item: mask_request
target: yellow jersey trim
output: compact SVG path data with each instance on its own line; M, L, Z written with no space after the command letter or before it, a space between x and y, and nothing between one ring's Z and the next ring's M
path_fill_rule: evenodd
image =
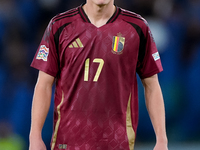
M62 99L60 103L57 107L58 119L56 123L53 137L51 148L51 150L54 150L57 137L58 129L60 124L61 116L60 108L63 103L64 99L64 94L62 91Z
M130 94L127 107L126 122L126 128L128 139L129 144L129 148L130 150L134 150L135 138L135 133L133 129L131 117L131 106L130 108L131 100L131 94Z

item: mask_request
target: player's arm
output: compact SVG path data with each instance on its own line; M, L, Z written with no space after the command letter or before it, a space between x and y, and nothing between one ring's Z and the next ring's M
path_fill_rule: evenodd
M41 71L39 71L38 79L35 87L33 99L32 108L31 131L30 129L30 143L29 150L46 150L46 147L42 139L42 130L46 117L48 113L51 101L52 87L52 86L54 82L54 77L47 74Z
M145 97L147 109L153 126L156 136L156 145L154 148L154 150L168 150L167 145L168 142L166 133L165 120L165 113L164 102L157 74L150 77L143 79L142 80L145 92Z

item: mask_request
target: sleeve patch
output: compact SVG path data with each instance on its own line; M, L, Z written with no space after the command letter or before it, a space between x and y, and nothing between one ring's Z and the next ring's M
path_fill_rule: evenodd
M49 52L49 47L48 49L45 45L41 45L38 53L36 59L42 59L43 61L47 61L47 59Z
M160 58L159 53L157 52L153 54L152 55L155 61L159 60Z

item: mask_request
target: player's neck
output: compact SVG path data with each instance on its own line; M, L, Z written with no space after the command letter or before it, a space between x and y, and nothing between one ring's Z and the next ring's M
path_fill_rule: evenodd
M103 5L99 6L93 3L86 3L83 7L83 8L89 19L91 23L97 27L100 27L106 24L109 19L111 18L114 13L116 8L113 4L114 3L110 3L106 5Z

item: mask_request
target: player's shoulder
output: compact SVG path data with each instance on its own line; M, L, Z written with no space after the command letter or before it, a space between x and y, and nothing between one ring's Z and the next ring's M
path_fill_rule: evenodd
M121 18L125 21L130 23L139 24L140 26L144 26L142 25L147 26L148 26L148 23L147 22L141 15L131 11L124 9L120 8L121 10Z
M76 20L79 13L79 7L77 7L72 9L71 9L64 12L58 14L51 19L52 24L56 24L54 23L58 24L62 23L61 24L65 23L63 24L69 23L75 20L75 18Z

